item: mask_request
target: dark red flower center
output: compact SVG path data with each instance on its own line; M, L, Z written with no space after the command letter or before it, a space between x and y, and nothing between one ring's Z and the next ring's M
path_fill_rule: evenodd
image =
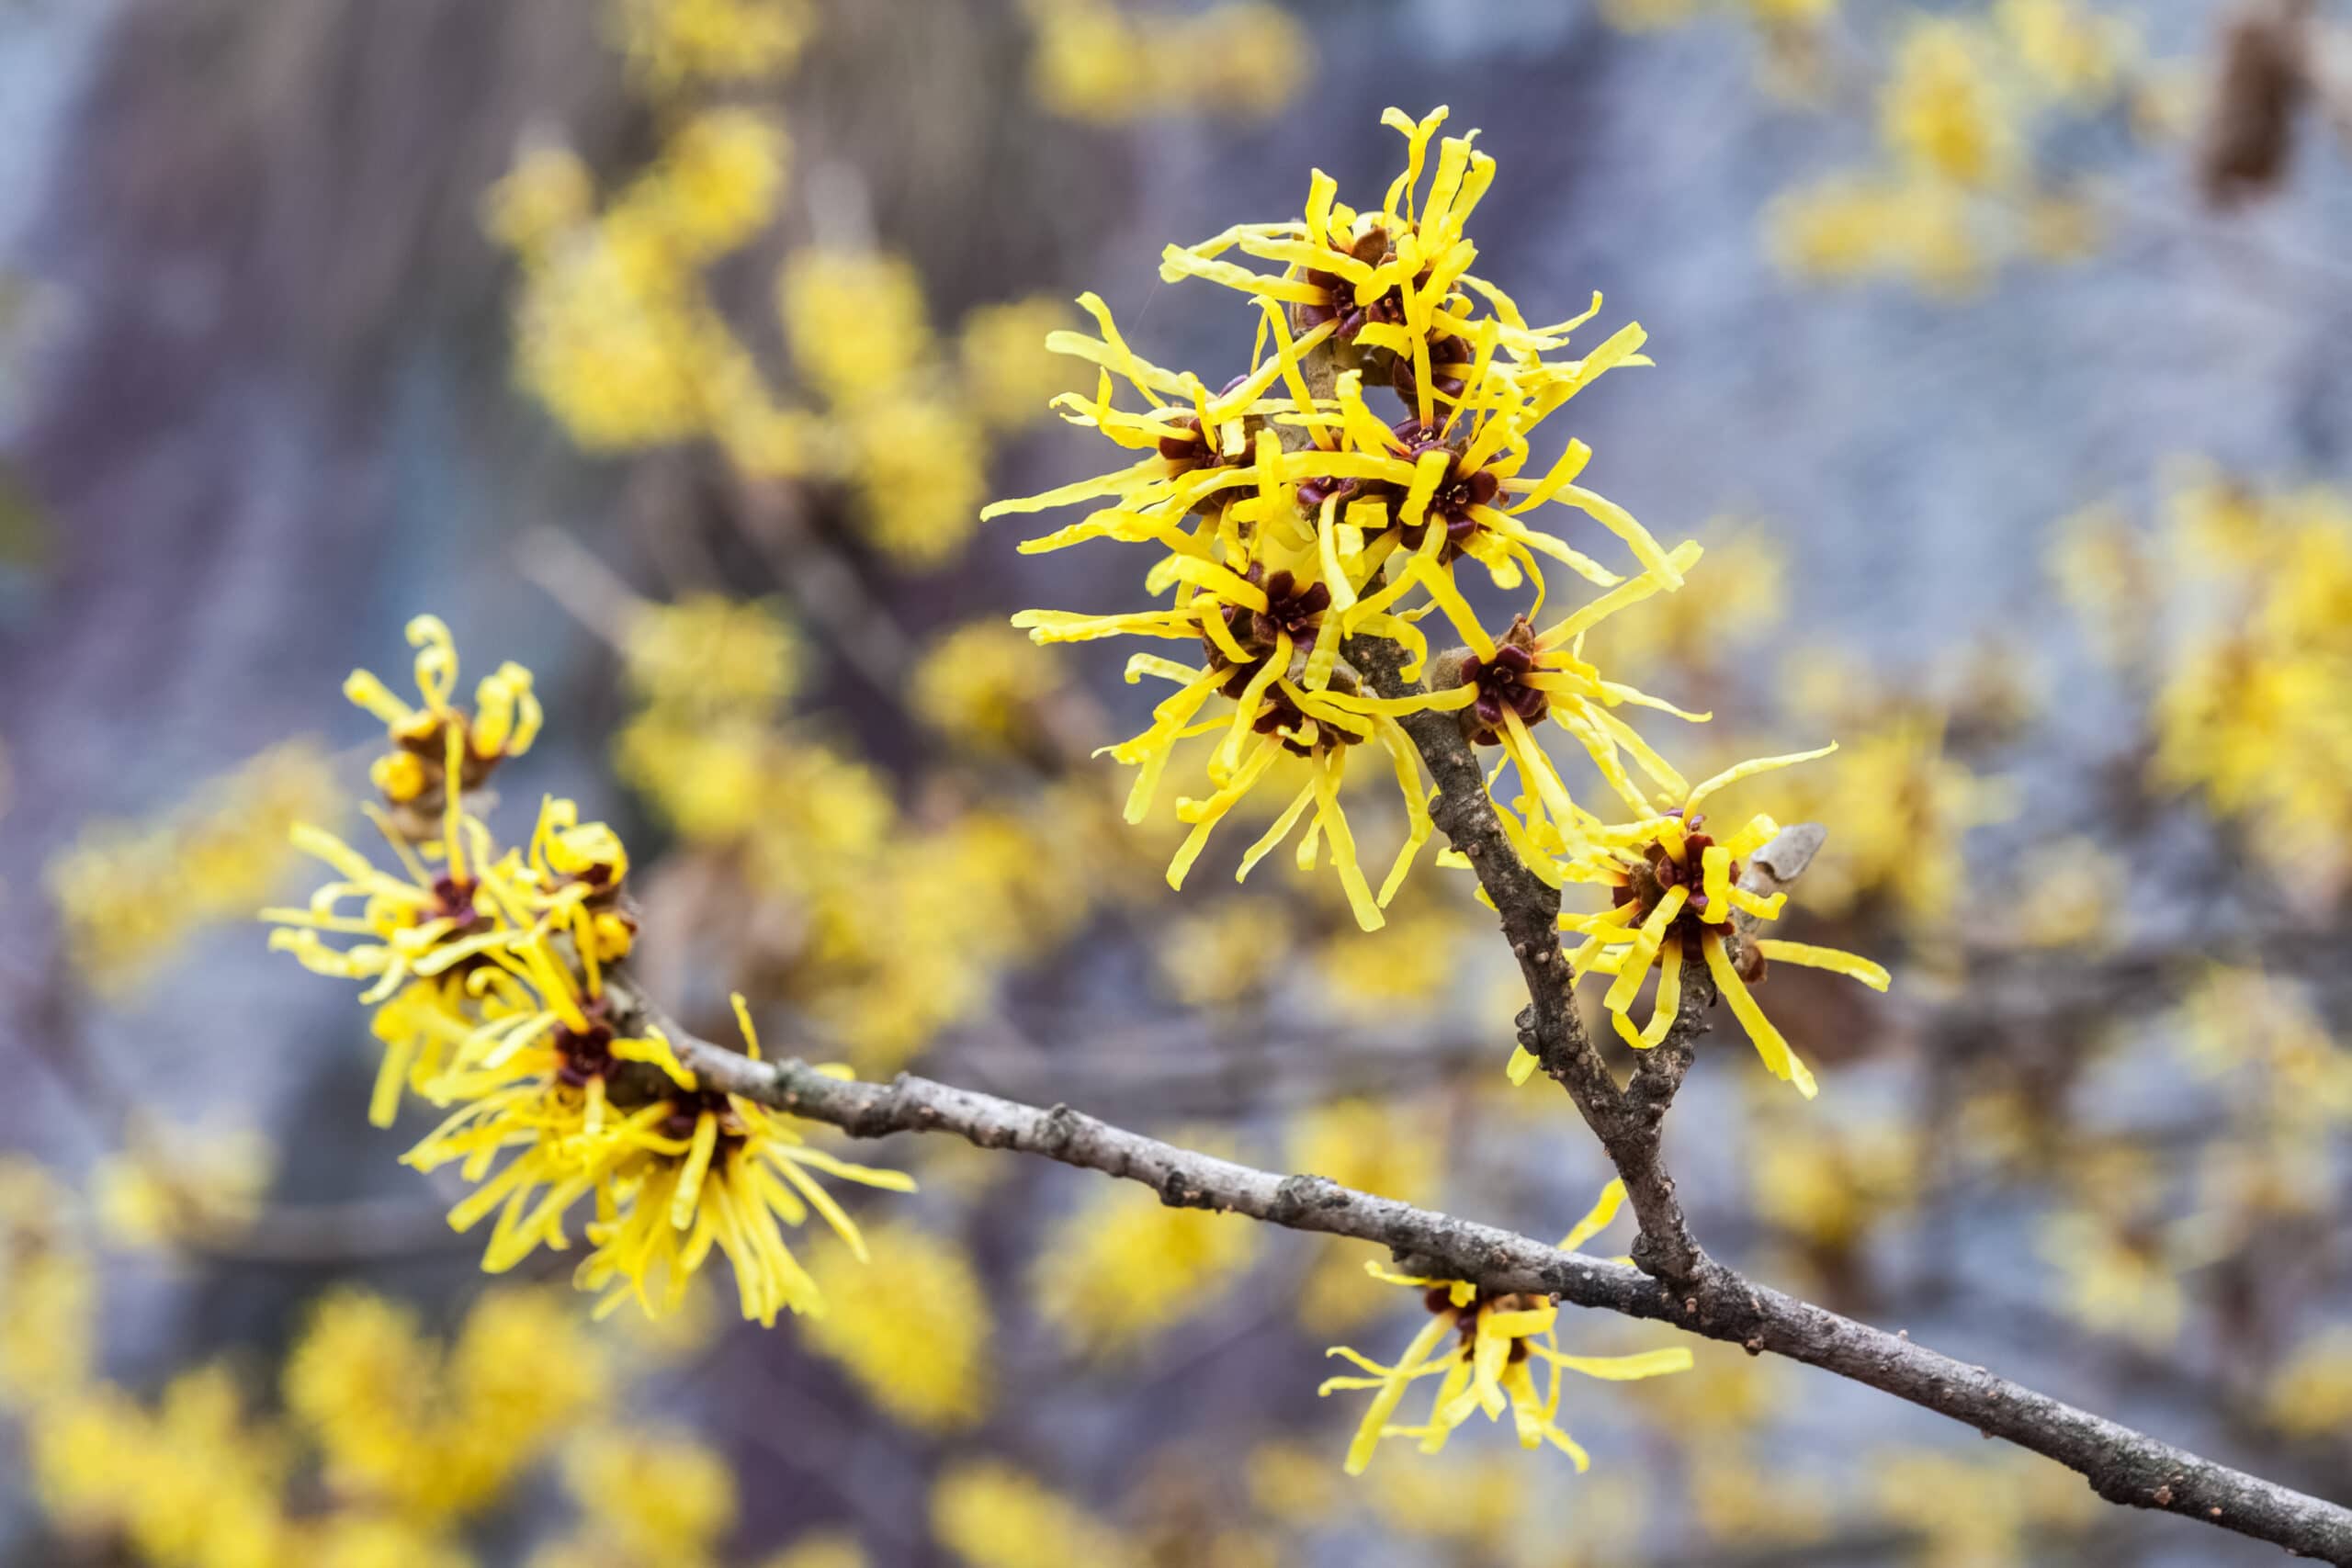
M1448 439L1441 428L1423 425L1410 416L1392 428L1398 456L1416 464L1426 452L1442 448L1450 453L1447 468L1432 492L1422 523L1401 525L1402 542L1408 549L1419 549L1432 523L1443 525L1447 540L1441 552L1442 562L1452 563L1481 525L1472 514L1474 509L1490 504L1500 491L1500 478L1488 468L1464 469L1464 438Z
M1498 744L1505 726L1504 713L1508 709L1532 727L1548 715L1548 698L1544 692L1521 680L1536 669L1536 654L1530 646L1508 640L1487 660L1472 654L1463 665L1462 683L1476 686L1478 694L1471 708L1478 728L1472 740L1480 745Z

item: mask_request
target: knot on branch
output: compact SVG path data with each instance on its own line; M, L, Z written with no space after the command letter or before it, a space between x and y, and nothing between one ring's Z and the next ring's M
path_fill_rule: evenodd
M1083 1118L1065 1102L1057 1101L1046 1111L1036 1151L1057 1160L1066 1156L1080 1132Z
M1219 1205L1203 1190L1193 1184L1186 1172L1181 1168L1170 1167L1156 1190L1164 1205L1174 1208L1215 1209Z
M1277 1224L1295 1225L1311 1211L1344 1207L1348 1201L1347 1192L1329 1178L1303 1173L1288 1176L1278 1185L1269 1209L1267 1218Z
M911 1085L909 1075L902 1072L895 1077L888 1090L858 1104L836 1123L853 1137L863 1138L881 1137L910 1125L906 1106ZM777 1075L779 1083L814 1074L815 1070L797 1062L778 1066ZM831 1081L820 1077L818 1083ZM796 1093L795 1100L805 1098Z

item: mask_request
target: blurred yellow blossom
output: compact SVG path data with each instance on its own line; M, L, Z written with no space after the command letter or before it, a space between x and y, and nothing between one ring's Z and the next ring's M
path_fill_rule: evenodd
M2338 1125L2352 1120L2352 1055L2335 1038L2314 1008L2307 986L2257 970L2216 964L2200 975L2182 1000L2181 1037L2189 1069L2206 1082L2242 1089L2277 1123Z
M939 565L962 547L976 528L986 491L984 435L978 424L957 402L933 393L912 392L880 403L861 403L840 411L838 429L847 457L847 475L862 504L854 515L859 528L878 549L914 567Z
M2154 627L2147 611L2159 593L2154 560L2121 506L2104 501L2072 513L2056 524L2048 555L2048 570L2064 602L2086 626L2096 652L2109 665L2122 668L2143 654Z
M2165 465L2166 491L2163 508L2164 528L2174 547L2176 569L2185 572L2216 560L2236 569L2259 567L2278 535L2278 522L2302 507L2321 515L2338 504L2324 488L2291 496L2267 495L2245 480L2199 456L2183 454Z
M870 1568L871 1561L854 1538L845 1533L828 1530L806 1535L784 1550L763 1560L759 1568Z
M393 1507L406 1517L429 1520L466 1515L488 1504L521 1472L549 1451L577 1420L600 1405L607 1390L605 1357L571 1311L546 1291L494 1289L477 1298L454 1342L446 1347L423 1332L413 1310L348 1286L322 1300L288 1357L284 1380L287 1408L319 1442L328 1480L342 1495Z
M966 624L942 637L922 656L910 679L910 698L917 716L952 740L987 750L1016 749L1036 732L1035 705L1057 687L1054 664L1024 635L993 619Z
M526 149L507 173L486 192L481 205L484 228L496 242L519 254L534 257L592 217L595 204L594 175L574 152L560 146L536 145Z
M961 321L957 343L957 357L964 386L977 414L993 427L1009 428L1029 423L1050 400L1062 392L1080 389L1081 378L1069 361L1043 346L1050 333L1073 325L1073 314L1061 299L1042 297L974 308Z
M2263 1418L2278 1430L2298 1437L2323 1438L2337 1438L2352 1422L2352 1328L2335 1327L2323 1330L2298 1346L2267 1380L2262 1401Z
M695 82L737 83L777 75L792 67L816 24L812 0L610 0L621 43L633 70L658 92Z
M1095 1182L1082 1201L1048 1229L1031 1269L1031 1288L1040 1314L1074 1349L1099 1359L1134 1354L1170 1328L1211 1308L1255 1258L1261 1239L1256 1226L1230 1216L1170 1205L1150 1190L1127 1182Z
M70 1534L123 1539L151 1568L208 1568L290 1561L291 1531L278 1501L290 1464L283 1436L248 1413L232 1374L216 1363L179 1374L166 1386L152 1410L111 1387L97 1385L48 1411L30 1432L28 1467L37 1501Z
M1750 1546L1803 1546L1826 1540L1835 1530L1838 1513L1836 1502L1818 1477L1792 1472L1780 1462L1781 1456L1702 1439L1694 1446L1690 1484L1692 1514L1699 1528L1711 1540Z
M152 1248L232 1235L251 1220L270 1181L276 1161L270 1141L245 1128L164 1128L143 1118L132 1121L120 1151L104 1159L93 1177L94 1201L99 1222L108 1238L121 1247Z
M1975 232L1962 194L1942 182L1869 175L1833 176L1781 193L1769 207L1766 220L1768 244L1778 266L1799 279L1841 282L1889 276L1903 277L1931 292L1950 296L1970 293L1981 286L1988 263L1984 246Z
M1354 1190L1414 1203L1429 1202L1442 1167L1443 1148L1433 1120L1408 1106L1349 1098L1303 1111L1291 1123L1286 1152L1288 1169L1324 1177ZM1385 1308L1392 1298L1363 1270L1363 1245L1334 1239L1318 1245L1317 1258L1299 1291L1298 1319L1310 1333L1327 1334L1351 1327Z
M2249 851L2282 875L2282 891L2301 908L2325 905L2352 873L2352 705L2344 696L2352 690L2352 501L2324 487L2259 494L2197 464L2177 466L2170 523L2181 563L2171 595L2185 614L2196 615L2196 630L2175 638L2155 702L2156 746L2150 774L2160 788L2199 794L2217 816L2245 820Z
M1913 21L1903 37L1881 99L1882 134L1891 149L1902 159L1939 177L1973 187L1998 185L2009 175L2019 155L2017 131L1991 69L1984 42L1975 29L1961 20L1938 17Z
M963 1459L951 1463L934 1482L931 1507L932 1530L940 1544L970 1568L1059 1568L1086 1563L1087 1568L1141 1568L1142 1558L1122 1533L1022 1472L994 1460Z
M579 179L552 152L530 152L484 199L491 232L514 250L523 269L514 322L514 377L590 451L625 450L684 440L699 434L770 430L776 414L763 381L707 292L701 267L748 241L767 222L781 198L788 143L780 129L751 109L720 107L695 112L676 124L655 158L599 212L578 191Z
M236 769L198 786L184 803L144 823L95 821L49 863L46 879L65 931L68 953L79 976L102 993L119 996L151 980L204 925L245 919L288 879L299 858L288 843L288 831L297 821L332 819L339 813L340 790L323 750L310 739L272 746Z
M1307 1443L1291 1439L1263 1441L1250 1451L1242 1470L1254 1507L1268 1517L1297 1527L1309 1527L1335 1514L1348 1501L1344 1484L1334 1473L1325 1454Z
M2134 34L2130 23L2072 0L1996 0L1994 19L2025 71L2041 91L2094 108L2111 99L2134 48Z
M1738 1348L1703 1340L1693 1342L1693 1367L1687 1376L1645 1382L1628 1392L1627 1404L1667 1431L1702 1432L1716 1439L1736 1438L1769 1424L1789 1397L1787 1365L1771 1359L1750 1356Z
M1393 1020L1426 1010L1440 1001L1457 973L1456 958L1464 932L1460 918L1444 910L1422 910L1394 918L1384 931L1370 934L1350 929L1321 943L1315 958L1331 1006L1344 1016L1361 1021Z
M1155 952L1160 977L1171 996L1191 1007L1208 1008L1237 1004L1261 993L1280 974L1290 949L1296 919L1284 904L1271 897L1240 894L1171 919Z
M775 210L786 175L789 143L780 128L755 109L720 106L696 112L673 130L654 164L624 192L609 220L616 231L625 230L677 248L690 261L706 261L734 250L751 239Z
M1049 823L1059 845L1074 825L1062 804L1044 797L1023 817L973 810L933 826L902 817L888 776L762 704L749 702L722 712L650 693L616 740L616 771L650 801L656 816L694 844L717 852L709 869L736 884L761 917L708 933L714 942L749 947L737 956L755 970L759 986L787 986L797 1006L843 1041L856 1066L871 1074L896 1070L944 1027L980 1005L997 969L1061 940L1086 908L1049 881L1059 856L1045 852L1040 834ZM1018 664L974 656L917 675L934 705L970 702L956 717L994 722Z
M387 1515L343 1511L307 1523L295 1555L288 1559L311 1568L466 1568L473 1561L465 1551L415 1522Z
M784 265L777 280L780 312L796 367L808 384L833 403L853 404L894 391L926 365L934 348L920 278L906 258L884 254L813 248L797 251Z
M1080 120L1112 123L1171 113L1206 113L1264 118L1286 105L1313 73L1313 56L1306 30L1283 9L1261 0L1226 0L1189 16L1125 9L1113 0L1026 0L1036 34L1032 76L1038 100L1053 112Z
M562 1473L583 1517L582 1536L590 1541L607 1540L638 1562L692 1568L715 1562L719 1543L734 1524L738 1501L733 1473L718 1452L684 1432L633 1424L628 1427L602 1427L584 1433L567 1445Z
M808 1268L832 1309L808 1324L803 1337L810 1348L841 1365L879 1409L905 1425L928 1431L967 1428L985 1414L989 1398L993 1310L974 1263L959 1242L901 1220L865 1232L868 1260L862 1260L838 1237L829 1237L811 1250Z
M649 705L690 711L718 708L767 716L790 699L800 687L807 656L799 639L771 603L738 601L705 593L670 604L645 604L631 611L622 629L622 657L628 683L639 700Z
M2097 1511L2098 1502L2072 1475L2037 1456L2003 1452L1963 1458L1920 1449L1885 1453L1872 1465L1875 1499L1883 1518L1919 1536L1922 1549L1914 1560L1926 1568L1988 1568L2047 1559L2034 1550L2036 1529L2080 1528Z
M1521 1535L1540 1487L1531 1486L1525 1467L1496 1464L1482 1457L1439 1456L1385 1470L1378 1485L1344 1495L1345 1502L1363 1502L1389 1532L1437 1543L1440 1555L1447 1550L1504 1559L1514 1536ZM1615 1478L1605 1491L1579 1495L1575 1505L1578 1552L1613 1539L1618 1551L1626 1550L1627 1506L1638 1495L1638 1483L1629 1476ZM1536 1559L1586 1568L1587 1559L1553 1557L1565 1543L1555 1541Z
M25 1156L0 1154L0 1409L30 1410L82 1390L95 1369L97 1282L92 1261L84 1244L80 1206L72 1191L46 1168Z
M1777 1229L1829 1251L1848 1249L1864 1238L1873 1225L1896 1218L1916 1198L1919 1182L1919 1153L1914 1133L1891 1123L1844 1122L1835 1127L1781 1128L1758 1140L1750 1154L1750 1181L1757 1214Z
M2037 143L2100 113L2136 84L2141 68L2131 26L2076 0L1997 0L1986 15L1917 15L1904 22L1876 92L1880 153L1871 163L1780 193L1766 216L1768 242L1781 268L1799 278L1832 283L1898 276L1928 292L1951 297L1975 291L1996 263L2023 255L2052 264L2077 260L2094 251L2104 235L2100 207L2086 188L2036 168Z
M2129 904L2116 894L2129 886L2129 866L2088 835L2073 835L2035 848L2028 857L2013 907L2018 910L2014 936L2025 945L2048 948L2106 946L2120 935L2115 918Z
M2063 1311L2092 1331L2123 1338L2152 1350L2166 1350L2178 1337L2188 1310L2175 1233L2147 1223L2126 1224L2087 1210L2072 1210L2048 1218L2041 1227L2040 1252L2059 1275Z
M1697 0L1604 0L1600 14L1611 26L1626 32L1662 31L1683 25L1698 13Z

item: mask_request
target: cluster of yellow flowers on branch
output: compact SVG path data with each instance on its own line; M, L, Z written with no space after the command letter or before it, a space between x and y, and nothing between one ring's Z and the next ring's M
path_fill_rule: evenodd
M486 195L485 225L517 265L514 377L585 451L614 454L707 441L750 482L786 481L841 491L854 530L893 561L921 570L951 558L971 534L990 441L1060 384L1035 340L1062 312L1040 299L984 305L968 313L954 344L938 343L914 269L903 257L849 245L799 248L775 269L770 320L733 308L710 276L775 228L790 186L792 141L775 112L747 100L746 86L783 76L793 65L817 19L804 0L622 0L614 7L619 40L659 113L660 150L624 182L601 196L590 164L562 146L532 147ZM764 343L781 326L791 374L779 376Z
M2153 743L2147 782L2161 794L2188 794L2238 832L2249 860L2272 873L2290 907L2324 909L2352 882L2352 717L2342 694L2352 686L2352 496L2331 485L2265 488L2190 457L2165 476L2163 509L2154 527L2136 523L2120 502L2102 502L2064 522L2052 570L2102 660L2143 687Z
M1384 1281L1421 1291L1430 1316L1395 1364L1383 1364L1344 1346L1332 1349L1367 1375L1329 1378L1317 1392L1368 1390L1374 1393L1347 1456L1346 1468L1351 1475L1363 1472L1384 1437L1414 1437L1423 1453L1441 1452L1453 1431L1477 1413L1496 1421L1509 1412L1521 1447L1532 1450L1548 1442L1568 1455L1581 1472L1590 1464L1587 1452L1556 1425L1566 1371L1608 1381L1632 1381L1690 1370L1692 1352L1679 1347L1618 1356L1589 1357L1561 1352L1555 1342L1556 1304L1538 1294L1486 1292L1466 1280L1406 1276L1370 1263L1366 1271ZM1560 1242L1560 1250L1573 1253L1613 1221L1625 1200L1623 1182L1611 1179L1589 1212ZM1419 1426L1392 1425L1389 1420L1415 1382L1439 1377L1427 1420ZM1540 1390L1535 1373L1540 1361L1547 1374Z
M1112 615L1033 610L1014 618L1041 644L1132 636L1193 646L1196 660L1134 654L1125 679L1172 683L1145 731L1108 750L1136 771L1126 816L1145 819L1179 756L1196 760L1206 788L1174 807L1189 831L1167 872L1180 887L1217 825L1263 783L1288 799L1238 864L1240 878L1306 823L1294 852L1306 870L1329 857L1362 927L1374 930L1433 829L1421 761L1399 718L1433 710L1456 714L1466 739L1500 752L1489 789L1510 771L1517 790L1495 805L1512 850L1548 886L1607 890L1609 908L1561 916L1561 928L1582 935L1573 971L1611 976L1605 1001L1618 1032L1637 1048L1657 1045L1677 1016L1685 955L1704 963L1773 1071L1811 1095L1814 1081L1748 992L1769 958L1830 968L1883 987L1885 972L1864 959L1804 944L1735 939L1734 914L1773 919L1782 904L1739 889L1740 863L1778 829L1761 814L1725 832L1710 831L1699 808L1725 784L1822 753L1757 759L1692 786L1623 715L1629 708L1704 719L1611 679L1583 656L1585 634L1611 615L1680 587L1701 555L1695 543L1666 548L1623 508L1577 483L1591 452L1576 439L1539 461L1539 427L1611 368L1647 363L1637 324L1570 358L1568 341L1600 308L1552 325L1532 325L1510 294L1472 272L1477 252L1465 230L1497 173L1472 136L1438 138L1444 108L1417 121L1392 108L1383 121L1406 137L1407 164L1375 208L1345 206L1330 175L1315 173L1299 218L1239 225L1197 245L1167 247L1162 279L1201 278L1243 294L1256 318L1249 368L1214 391L1201 376L1155 366L1131 348L1098 296L1081 298L1098 333L1056 333L1048 346L1097 367L1097 389L1055 400L1064 418L1143 456L1111 473L988 508L986 517L1087 503L1084 517L1021 547L1037 552L1107 538L1151 550L1145 587L1167 606ZM1341 796L1351 758L1368 745L1383 753L1401 795L1406 836L1374 888ZM1482 620L1456 581L1464 559L1525 604L1499 632ZM1632 558L1621 572L1547 526L1548 507L1580 513ZM1372 691L1361 666L1362 638L1394 644L1406 679L1430 684L1398 696ZM1566 732L1603 788L1580 799L1538 737L1551 724ZM1546 620L1553 566L1600 592ZM1425 624L1432 615L1462 645L1432 655ZM1645 1021L1634 1010L1653 968L1658 999ZM1373 412L1382 386L1402 404L1401 419ZM1143 406L1117 406L1121 382Z
M890 779L798 703L810 658L772 606L699 594L668 604L632 601L617 620L625 682L636 705L614 739L616 767L677 842L658 874L694 886L695 897L664 932L761 1001L785 999L865 1075L903 1066L944 1028L981 1007L1000 971L1052 950L1086 916L1087 900L1060 898L1046 869L1079 821L1105 817L1098 789L1055 792L1027 810L992 805L938 818L899 807ZM1014 739L1046 660L1015 633L996 624L985 649L953 635L916 670L917 706ZM1005 670L996 638L1009 641L1023 665ZM650 905L663 901L658 879L638 889Z
M243 1345L175 1371L154 1391L104 1374L102 1262L90 1247L90 1207L60 1175L18 1156L0 1155L0 1416L22 1467L11 1478L40 1519L11 1518L27 1561L138 1563L147 1568L471 1568L476 1562L523 1561L505 1528L502 1552L475 1539L556 1461L577 1503L565 1534L529 1551L530 1568L707 1568L748 1559L721 1551L736 1513L735 1477L718 1451L643 1418L684 1347L674 1336L630 1337L626 1348L596 1332L553 1286L497 1283L477 1292L443 1333L413 1306L346 1281L305 1306L280 1366L261 1364Z
M1031 85L1039 102L1052 112L1083 122L1119 123L1155 114L1200 111L1235 119L1263 119L1284 107L1314 75L1315 56L1305 28L1280 6L1257 0L1227 0L1191 14L1124 6L1110 0L1025 0L1023 8L1036 31Z
M1973 291L1997 265L2020 258L2057 262L2079 258L2098 247L2104 219L2081 178L2056 170L2041 148L2122 110L2143 133L2166 134L2168 83L2149 64L2131 22L2075 0L2000 0L1981 13L1907 17L1891 48L1873 107L1879 149L1875 161L1781 193L1767 214L1768 238L1776 261L1793 276L1835 284L1894 277L1945 296Z
M472 710L457 705L458 656L446 626L424 615L409 626L421 705L411 705L366 671L348 679L345 694L385 723L392 747L371 771L389 805L366 808L390 853L393 870L317 828L297 827L296 840L335 874L303 907L266 910L273 943L319 973L362 981L384 1052L370 1119L389 1126L407 1091L447 1110L447 1120L405 1157L420 1170L453 1167L474 1187L449 1217L461 1231L494 1216L483 1267L503 1272L539 1248L565 1249L569 1215L585 1201L594 1206L576 1282L601 1294L600 1314L633 1298L652 1315L675 1308L714 1247L730 1260L744 1316L772 1324L781 1310L820 1313L823 1300L783 1237L814 1211L857 1250L860 1233L819 1175L906 1191L905 1176L847 1163L808 1144L788 1117L699 1084L620 968L636 941L626 848L607 826L582 822L572 801L544 799L527 845L500 849L469 803L504 759L528 749L541 716L528 672L510 662L479 683ZM760 1046L740 996L735 1008L748 1052Z

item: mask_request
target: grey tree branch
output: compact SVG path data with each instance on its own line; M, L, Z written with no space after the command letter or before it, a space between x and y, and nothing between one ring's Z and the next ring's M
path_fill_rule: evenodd
M1629 1088L1621 1091L1575 1010L1572 978L1556 927L1558 895L1522 863L1499 828L1475 750L1450 712L1403 715L1397 721L1414 742L1439 789L1430 814L1451 845L1468 858L1496 909L1532 998L1518 1019L1520 1042L1563 1087L1621 1173L1641 1229L1632 1255L1648 1271L1671 1280L1697 1280L1715 1267L1694 1237L1658 1152L1663 1118L1690 1063L1701 1020L1713 1000L1712 983L1695 965L1685 976L1687 1005L1658 1045L1645 1054ZM1420 689L1402 676L1403 647L1391 639L1362 637L1349 638L1341 654L1377 694L1395 698ZM1329 341L1305 355L1300 367L1309 392L1318 400L1331 395L1340 367ZM1302 449L1312 438L1306 427L1286 425L1277 434L1287 448Z
M2043 1455L2082 1474L2103 1499L2202 1520L2305 1556L2352 1568L2352 1511L2211 1461L1973 1366L1745 1280L1718 1265L1679 1283L1655 1279L1638 1269L1565 1252L1534 1238L1342 1187L1311 1173L1284 1176L1192 1151L1114 1126L1060 1103L1044 1110L903 1074L888 1085L831 1078L798 1060L763 1063L686 1034L659 1017L619 975L611 992L628 1027L658 1022L705 1084L865 1139L898 1133L952 1134L983 1148L1017 1150L1145 1184L1170 1205L1230 1213L1294 1229L1367 1240L1430 1269L1498 1292L1534 1292L1790 1358L1860 1382Z
M1670 1281L1701 1280L1721 1271L1695 1238L1659 1153L1663 1119L1693 1057L1695 1039L1714 997L1703 967L1685 966L1685 1003L1663 1042L1644 1055L1631 1085L1621 1090L1589 1037L1575 1007L1570 967L1557 931L1558 894L1524 865L1501 831L1477 757L1451 712L1404 715L1398 721L1420 752L1439 790L1430 813L1451 844L1469 860L1497 912L1530 993L1531 1004L1519 1017L1520 1042L1564 1088L1622 1176L1642 1230L1633 1254L1645 1269ZM1403 649L1387 639L1356 637L1347 643L1344 654L1380 695L1401 696L1420 689L1402 675Z

